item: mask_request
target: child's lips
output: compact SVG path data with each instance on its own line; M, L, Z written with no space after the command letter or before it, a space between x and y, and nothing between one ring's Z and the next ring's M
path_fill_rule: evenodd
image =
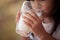
M47 13L47 10L42 9L38 9L34 12L38 12Z
M40 9L36 9L35 12L44 12L44 10Z
M32 10L36 11L34 12L39 12L44 11L42 12L47 12L47 10L43 8L38 9L36 8Z

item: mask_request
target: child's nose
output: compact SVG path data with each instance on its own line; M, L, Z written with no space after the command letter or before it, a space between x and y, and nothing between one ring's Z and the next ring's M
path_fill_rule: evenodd
M40 2L36 2L35 6L36 6L37 9L41 9L42 7L41 3Z

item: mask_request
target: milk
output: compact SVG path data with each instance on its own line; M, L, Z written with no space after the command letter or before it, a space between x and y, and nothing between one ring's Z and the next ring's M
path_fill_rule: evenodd
M28 37L28 35L31 31L29 27L24 23L23 19L23 15L26 15L24 14L28 12L32 9L27 6L26 7L26 3L29 3L29 1L24 1L23 5L22 6L21 11L22 13L20 18L19 21L16 26L16 30L18 34L24 37ZM39 14L36 15L40 16L43 14L40 12L35 12Z

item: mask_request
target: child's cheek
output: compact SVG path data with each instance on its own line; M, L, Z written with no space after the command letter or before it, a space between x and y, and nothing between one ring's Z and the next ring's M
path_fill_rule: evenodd
M44 9L47 14L48 12L48 14L52 11L53 7L52 5L48 3L49 4L46 3L44 4L42 4L42 8Z

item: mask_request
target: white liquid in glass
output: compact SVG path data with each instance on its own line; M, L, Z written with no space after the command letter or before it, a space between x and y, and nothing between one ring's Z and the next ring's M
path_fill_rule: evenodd
M31 32L29 28L23 21L23 17L22 16L27 12L29 12L30 8L24 4L27 2L28 2L30 1L25 1L22 6L21 10L22 14L20 18L18 24L17 22L17 26L16 30L18 34L22 35L20 36L28 37L28 33ZM40 12L36 12L37 16L41 16L43 14ZM18 32L18 30L20 30L19 33Z

